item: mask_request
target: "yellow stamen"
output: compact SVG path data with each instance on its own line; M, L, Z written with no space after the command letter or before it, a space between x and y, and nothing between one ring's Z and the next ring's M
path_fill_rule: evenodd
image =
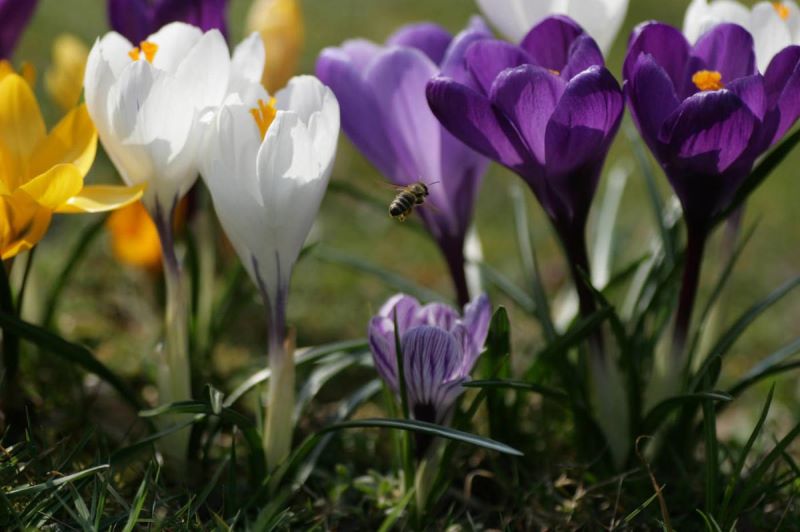
M717 71L702 70L695 73L692 77L692 81L700 91L713 91L722 89L724 86L721 73Z
M789 19L790 13L789 7L785 3L781 2L772 2L773 7L778 14L781 19L785 21Z
M548 69L548 71L552 74L556 76L560 76L560 71L552 69Z
M139 47L134 47L128 52L128 56L134 61L139 61L142 52L148 62L152 63L157 52L159 48L157 44L150 41L141 41Z
M276 100L273 96L268 102L265 102L261 99L258 100L258 107L250 109L250 112L254 119L259 129L262 140L263 140L269 127L277 114L276 104Z
M157 52L159 47L156 43L149 41L140 41L140 47L142 51L145 55L146 60L151 63L152 63Z

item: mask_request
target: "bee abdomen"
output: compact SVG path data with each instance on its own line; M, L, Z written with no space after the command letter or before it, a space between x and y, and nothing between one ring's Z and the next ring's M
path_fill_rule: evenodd
M404 191L397 195L390 205L389 212L392 217L397 217L404 216L412 210L416 200L415 196L413 194Z

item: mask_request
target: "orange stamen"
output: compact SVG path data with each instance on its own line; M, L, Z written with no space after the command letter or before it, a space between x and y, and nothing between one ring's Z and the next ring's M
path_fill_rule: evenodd
M143 53L145 58L151 64L159 48L157 44L149 41L141 41L139 47L134 47L128 52L128 56L134 61L138 61L141 57L141 53Z
M262 140L263 140L269 128L277 113L276 104L276 100L273 96L268 102L265 102L261 99L258 100L258 107L250 109L250 112L254 119L259 129Z
M134 47L128 52L128 56L134 61L138 61L140 56L140 51L139 47Z
M692 77L692 81L700 91L713 91L722 89L724 86L721 73L717 71L702 70L695 73Z
M785 21L789 19L790 11L788 6L782 2L772 2L773 7L778 14L781 19Z

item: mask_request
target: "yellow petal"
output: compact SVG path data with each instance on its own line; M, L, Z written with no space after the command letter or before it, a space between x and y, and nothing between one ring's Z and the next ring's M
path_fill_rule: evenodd
M274 93L285 85L296 71L304 39L304 27L302 13L297 0L256 0L252 5L248 14L247 23L248 33L255 31L259 32L264 43L265 53L265 65L262 82L270 94Z
M83 185L83 178L76 166L69 164L61 164L53 167L46 172L32 179L20 187L35 201L40 205L53 211L57 210L71 198L81 192Z
M28 161L33 152L46 135L45 125L37 102L31 89L22 77L15 74L8 74L0 82L0 141L12 159L9 164L12 168L12 174L6 178L6 183L13 189L30 177L28 166Z
M60 35L54 40L52 48L52 63L45 74L45 86L50 96L64 112L68 111L77 105L81 95L85 68L89 52L87 45L74 35L65 33Z
M144 184L131 187L108 185L102 185L86 186L77 194L72 197L55 211L61 213L86 213L103 212L120 208L139 200L142 196L145 186Z
M63 163L71 163L77 166L82 176L86 176L93 163L97 147L97 131L89 115L85 103L74 109L63 118L42 141L31 156L30 171L31 175L37 175L45 171L52 166Z
M158 232L146 209L141 202L135 202L112 213L105 224L111 233L113 254L120 262L157 271L161 263L161 247Z
M0 195L0 252L4 261L23 251L30 249L40 241L46 233L51 219L51 212L47 209L42 207L22 190L18 189L10 195Z

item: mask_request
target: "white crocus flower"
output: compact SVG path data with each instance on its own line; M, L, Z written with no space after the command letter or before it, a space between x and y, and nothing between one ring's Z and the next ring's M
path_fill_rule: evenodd
M605 54L610 50L625 18L629 0L476 0L479 6L488 20L510 39L519 42L533 26L549 15L561 14L569 16L584 28L595 40Z
M231 95L213 115L205 117L206 129L200 157L200 170L209 189L220 222L252 279L259 289L268 312L270 378L268 396L267 426L263 437L269 465L272 469L289 454L292 433L294 400L294 365L290 348L285 347L285 311L292 269L315 219L333 167L340 125L339 105L332 91L313 76L294 77L273 99L259 86L243 95Z
M175 207L197 178L197 152L201 140L197 121L205 109L218 107L229 93L243 91L262 76L264 52L260 37L255 33L237 48L232 59L223 36L217 29L204 33L196 27L182 23L171 23L135 46L118 33L111 32L96 41L89 55L84 79L85 99L89 113L97 128L101 142L125 182L130 185L147 184L142 200L156 223L161 241L166 287L165 342L158 359L158 385L160 402L167 403L191 398L190 369L188 354L188 299L174 245L172 222ZM189 430L173 433L163 444L163 449L179 471L184 464Z
M735 23L747 29L753 36L758 67L761 72L765 71L771 60L776 54L789 45L800 44L800 10L795 2L791 0L779 2L758 2L751 9L736 1L730 0L693 0L685 14L683 31L688 40L693 43L704 33L712 27L721 23Z

